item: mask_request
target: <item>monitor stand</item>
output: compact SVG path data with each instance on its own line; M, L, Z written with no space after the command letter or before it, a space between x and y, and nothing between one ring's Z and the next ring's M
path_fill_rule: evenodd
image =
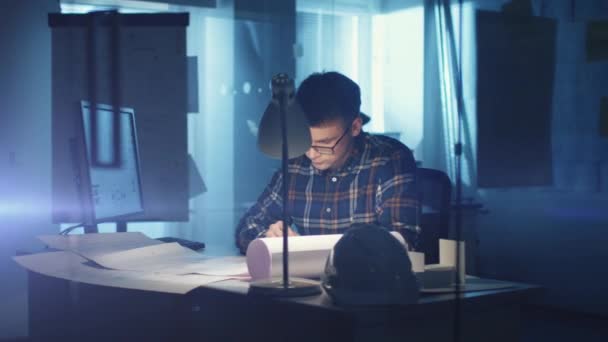
M116 224L116 232L127 232L127 222L125 221L117 221Z
M98 233L98 229L97 224L84 224L83 226L84 232L85 234L94 233Z

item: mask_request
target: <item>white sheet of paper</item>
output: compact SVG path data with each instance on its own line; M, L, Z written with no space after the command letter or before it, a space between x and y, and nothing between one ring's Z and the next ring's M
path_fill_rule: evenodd
M457 261L457 245L455 240L439 239L439 265L451 266L456 267ZM459 261L459 278L464 282L466 273L465 268L466 263L465 260L465 242L460 240L459 245L460 245L459 250L460 254Z
M110 269L140 271L170 274L199 274L221 276L248 277L247 267L245 261L245 257L217 257L209 258L182 246L177 243L163 243L163 244L147 246L138 248L99 255L90 259L101 265Z
M289 258L290 276L317 279L323 274L326 260L331 250L342 236L342 234L295 236L289 238ZM250 274L253 280L282 276L282 238L260 238L251 242L247 251L247 266ZM392 235L404 245L405 243L401 235L397 232L391 232Z
M425 257L424 253L409 251L408 250L408 255L410 259L412 266L412 270L417 273L424 272L425 270Z
M50 247L56 249L74 252L89 259L93 259L98 256L118 251L122 251L142 247L163 244L163 242L148 237L140 232L126 232L122 233L107 233L87 234L69 235L65 236L61 235L46 235L38 236L38 239Z
M31 271L45 275L90 284L114 287L171 293L184 294L198 287L225 280L232 277L203 275L198 274L178 275L131 271L111 270L86 265L87 259L68 251L61 251L19 256L12 258L21 266Z

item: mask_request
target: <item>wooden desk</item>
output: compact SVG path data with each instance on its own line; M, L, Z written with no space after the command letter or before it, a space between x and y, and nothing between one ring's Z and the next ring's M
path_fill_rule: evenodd
M85 284L51 277L29 271L29 299L30 337L35 340L149 340L257 341L453 341L455 294L425 295L414 305L360 309L335 307L326 294L309 297L289 299L274 299L247 295L247 283L232 280L198 288L185 295L180 295ZM540 288L523 284L507 283L510 288L461 294L460 317L461 341L520 341L520 306Z

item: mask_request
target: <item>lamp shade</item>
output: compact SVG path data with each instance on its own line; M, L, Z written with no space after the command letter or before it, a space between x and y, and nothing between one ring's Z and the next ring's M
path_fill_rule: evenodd
M311 137L308 122L301 108L295 99L291 98L287 103L285 114L287 132L288 156L289 159L303 155L311 147ZM272 158L282 159L282 140L280 107L278 101L273 99L269 104L265 111L259 124L258 141L258 148L265 154Z

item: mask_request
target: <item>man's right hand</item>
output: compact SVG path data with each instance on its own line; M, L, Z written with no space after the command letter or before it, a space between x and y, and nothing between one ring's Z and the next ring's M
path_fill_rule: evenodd
M282 237L284 228L283 221L277 221L269 226L269 228L266 233L264 237ZM288 236L298 236L298 234L294 232L291 228L288 228Z

